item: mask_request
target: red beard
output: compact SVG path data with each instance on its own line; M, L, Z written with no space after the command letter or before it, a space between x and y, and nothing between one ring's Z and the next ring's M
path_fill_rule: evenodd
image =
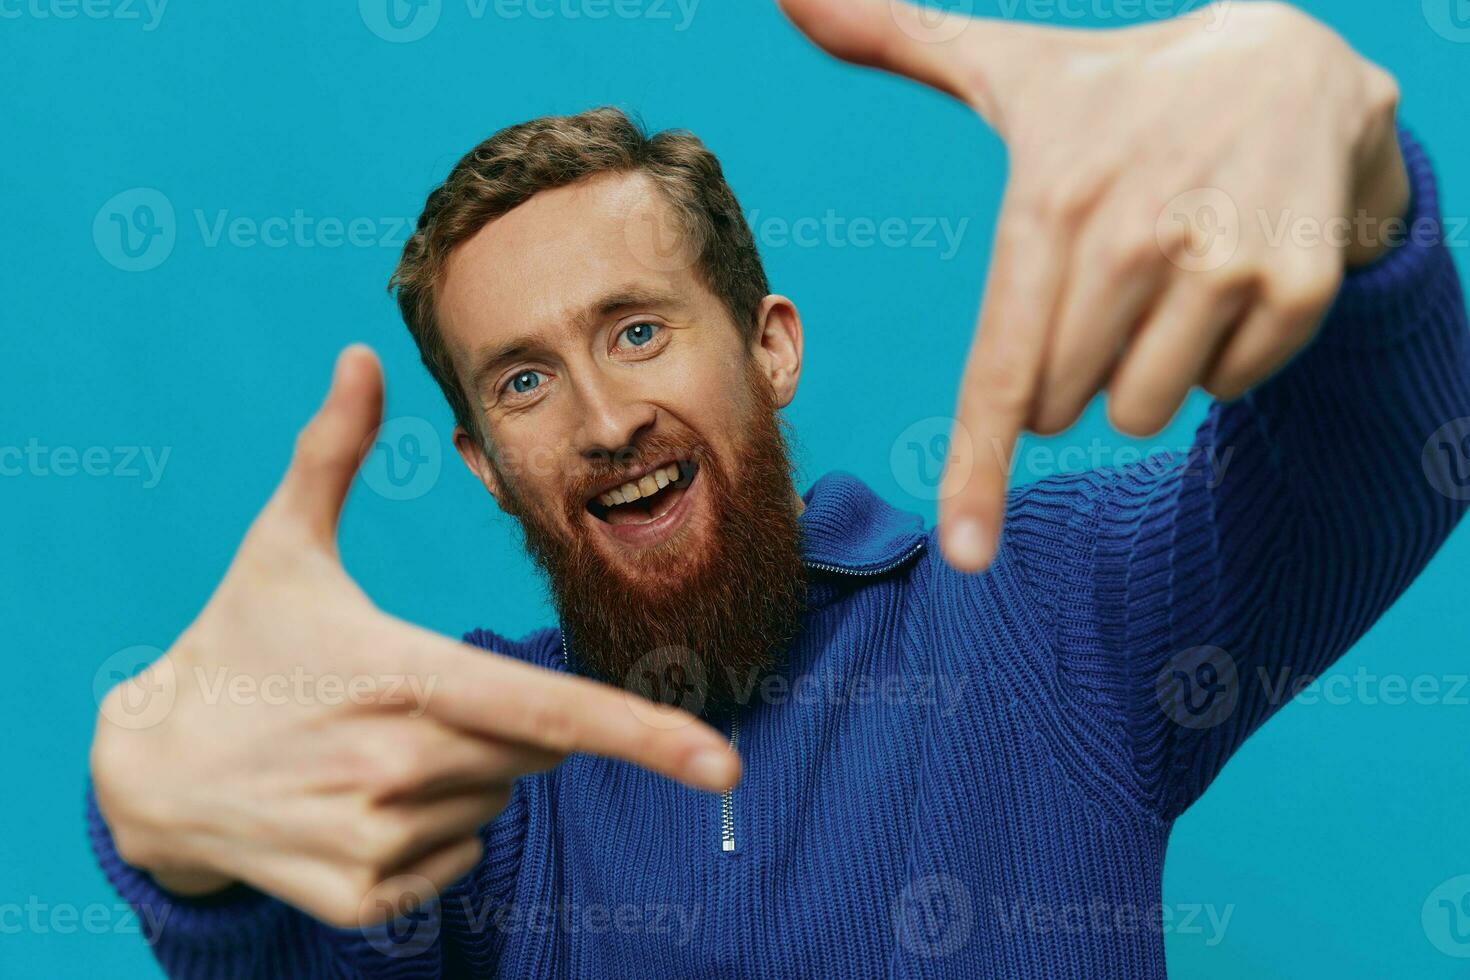
M640 436L637 443L608 458L591 461L566 490L560 522L527 501L499 471L503 507L520 522L529 553L545 573L574 664L588 674L661 703L676 705L697 714L723 713L748 702L763 677L778 664L797 631L807 595L789 452L767 383L751 370L750 380L755 406L733 472L686 431L666 429ZM601 486L636 468L671 458L696 461L710 520L696 548L686 525L669 540L644 550L635 575L608 561L589 536L586 502ZM570 541L561 528L573 528Z

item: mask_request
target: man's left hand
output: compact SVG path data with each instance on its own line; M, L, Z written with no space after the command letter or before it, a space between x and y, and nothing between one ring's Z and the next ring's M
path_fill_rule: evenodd
M1410 194L1394 122L1399 90L1392 76L1360 56L1326 26L1288 5L1273 2L1221 3L1174 19L1110 31L1064 29L948 14L897 0L780 0L787 15L815 43L843 59L900 73L963 100L996 130L1008 147L1010 174L1003 198L977 331L962 383L941 500L940 523L945 554L955 567L972 572L988 566L998 543L1011 457L1024 429L1050 435L1070 426L1098 391L1107 388L1109 420L1124 433L1147 436L1165 426L1196 384L1222 400L1234 399L1275 372L1313 337L1348 268L1367 263L1382 251L1384 222L1402 216Z

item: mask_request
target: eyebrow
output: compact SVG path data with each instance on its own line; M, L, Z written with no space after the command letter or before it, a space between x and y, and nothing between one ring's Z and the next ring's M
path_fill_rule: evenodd
M679 296L669 291L635 284L629 284L611 289L573 316L573 326L583 331L618 314L641 308L682 308L683 302ZM550 346L544 333L534 332L521 335L505 342L485 348L473 355L470 377L472 390L479 391L487 378L510 363L530 357L547 350Z

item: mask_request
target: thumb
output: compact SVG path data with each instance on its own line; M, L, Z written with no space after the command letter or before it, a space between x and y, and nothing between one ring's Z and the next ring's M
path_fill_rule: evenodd
M339 354L329 392L319 410L299 434L290 466L276 494L279 509L305 525L318 544L333 548L341 511L364 451L381 422L383 402L383 377L375 353L365 345L353 344Z
M982 33L991 26L986 21L898 0L777 0L788 18L814 43L840 59L904 75L959 98L966 98L966 68L962 52L964 35Z
M1000 108L994 103L1004 75L1044 33L1044 28L953 13L900 0L777 0L788 19L816 45L839 59L905 76L967 102L992 126L1000 124Z

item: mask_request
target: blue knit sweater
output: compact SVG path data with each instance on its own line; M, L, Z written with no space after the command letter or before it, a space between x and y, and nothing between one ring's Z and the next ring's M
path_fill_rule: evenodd
M1414 579L1462 515L1470 487L1463 465L1470 423L1470 354L1462 289L1438 234L1435 182L1421 149L1405 134L1416 238L1348 278L1318 338L1278 375L1239 401L1213 405L1189 455L1155 455L1134 466L1059 476L1014 491L998 561L980 577L951 571L919 518L892 508L851 475L829 474L809 489L801 522L812 600L785 672L734 722L745 778L727 797L699 793L624 763L584 755L518 783L508 808L482 831L487 851L480 866L426 911L370 931L333 929L243 884L207 901L172 898L119 858L88 789L91 840L107 877L134 907L166 972L181 977L801 978L1162 978L1161 877L1171 827L1237 749L1283 702L1281 678L1312 678L1339 657ZM466 641L556 670L576 669L555 630L516 640L477 630Z

